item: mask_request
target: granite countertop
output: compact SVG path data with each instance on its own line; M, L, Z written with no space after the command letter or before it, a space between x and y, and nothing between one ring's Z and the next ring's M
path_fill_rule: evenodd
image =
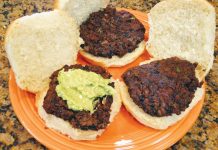
M5 33L8 25L14 20L24 15L28 15L33 13L45 11L52 10L53 6L53 0L0 0L0 149L6 150L9 149L17 150L18 149L47 149L34 139L19 122L14 112L9 99L8 84L8 75L10 67L5 51L3 46ZM206 96L203 108L198 119L193 126L184 137L169 149L209 149L214 150L218 148L218 30L216 33L215 55L215 59L213 67L209 74L206 78L207 84L206 92ZM110 4L120 7L135 9L145 12L148 12L152 6L153 6L160 0L112 0ZM218 4L217 0L210 0L213 4L215 6L218 8ZM217 15L218 16L218 9L216 9ZM218 17L217 18L217 28L218 26Z

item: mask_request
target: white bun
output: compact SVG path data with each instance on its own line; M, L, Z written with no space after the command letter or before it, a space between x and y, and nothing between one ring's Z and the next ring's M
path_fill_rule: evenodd
M82 22L86 20L92 12L96 12L100 10L101 8L105 8L108 5L109 1L110 0L56 0L55 4L55 8L60 9L65 11L69 14L74 18L75 18L79 26Z
M200 65L198 68L201 80L204 78L212 67L213 62L214 58L213 54L214 52L215 28L215 11L214 7L204 0L166 0L159 3L153 7L148 15L149 25L150 23L149 38L146 48L151 55L156 58L167 58L175 56L188 60L191 62L196 62Z
M152 128L159 129L165 129L174 124L186 116L195 105L202 99L204 92L204 87L198 88L197 89L194 97L189 105L189 107L184 110L186 111L181 112L181 114L180 115L172 114L171 116L159 117L155 117L148 114L143 111L143 109L139 108L139 106L134 103L128 92L128 89L124 82L121 82L119 88L120 86L120 89L122 101L126 108L138 121L144 125L148 126Z
M88 130L86 131L78 129L72 127L69 122L55 116L51 114L47 114L43 107L42 108L43 104L44 98L47 92L47 90L45 90L42 92L37 94L36 97L36 104L38 108L38 112L40 116L45 122L47 127L54 129L61 133L66 135L75 140L94 140L103 133L105 129L97 130L99 131ZM121 106L121 101L118 84L118 81L114 81L115 83L115 89L116 91L113 97L113 102L111 106L111 109L109 121L112 122L114 118L119 111Z
M56 70L62 67L63 65L76 63L76 58L78 53L79 45L79 31L78 27L72 17L61 11L57 10L48 12L38 13L29 16L25 16L18 19L13 22L9 27L6 34L5 43L5 48L11 65L15 74L17 85L22 89L35 93L43 90L48 86L49 80L49 76Z
M133 52L125 54L123 57L113 56L111 57L113 58L98 57L84 51L85 50L80 50L79 53L84 57L88 59L88 61L91 60L93 64L97 64L101 66L108 67L119 67L123 66L132 62L140 56L145 50L145 45L146 45L145 41L142 41L142 42L138 44L138 46Z

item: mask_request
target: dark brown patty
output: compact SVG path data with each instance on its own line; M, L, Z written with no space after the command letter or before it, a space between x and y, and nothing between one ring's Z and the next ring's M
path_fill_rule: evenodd
M61 69L56 71L52 74L50 78L51 80L47 94L44 99L43 106L43 107L48 114L52 114L67 121L69 121L74 128L78 128L84 130L95 130L104 129L107 125L109 122L110 112L110 108L113 101L113 100L112 96L108 96L99 98L99 102L97 103L95 112L91 114L89 111L75 111L71 109L68 109L68 107L66 101L62 99L63 98L57 96L57 94L55 90L57 85L58 85L58 79L57 81L58 74ZM91 71L101 75L104 79L109 79L111 76L106 70L100 67L96 66L88 66L76 65L68 66L66 65L63 67L65 72L66 71L73 68L78 69L86 70L87 71ZM114 87L114 83L111 83L110 86Z
M87 52L93 55L98 56L110 58L115 55L121 57L128 53L129 53L135 50L140 42L144 40L144 36L145 30L144 26L131 14L125 11L116 11L116 8L107 7L106 9L95 12L91 14L87 21L84 22L80 27L80 34L81 38L86 42L80 46Z
M123 77L124 81L128 88L128 91L135 104L144 110L144 112L149 114L153 116L157 116L159 117L172 115L174 113L178 115L188 107L194 97L194 94L197 88L197 87L201 87L202 83L199 83L198 80L195 76L195 69L198 64L193 64L185 60L181 60L176 57L167 59L153 62L152 63L132 68L125 72L122 77Z

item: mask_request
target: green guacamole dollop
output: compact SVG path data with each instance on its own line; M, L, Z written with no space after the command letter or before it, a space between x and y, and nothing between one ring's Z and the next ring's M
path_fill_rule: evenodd
M57 95L67 102L68 108L74 110L79 111L84 110L88 111L93 112L98 100L97 98L109 95L113 95L115 91L112 86L107 85L110 83L110 79L105 79L100 75L96 73L82 70L80 69L71 69L67 71L61 70L59 73L57 78L59 83L56 87L56 89Z

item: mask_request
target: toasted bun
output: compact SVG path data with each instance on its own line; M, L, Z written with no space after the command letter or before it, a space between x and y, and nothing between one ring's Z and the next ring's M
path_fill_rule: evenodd
M139 108L139 106L134 103L128 92L128 89L124 82L121 82L119 87L120 87L121 96L123 103L128 111L141 123L144 125L157 129L165 129L174 124L180 120L187 115L194 106L200 101L203 96L204 92L204 87L198 88L197 89L194 97L189 105L189 107L179 115L175 114L170 115L172 116L159 117L155 117L148 114L143 111L143 109Z
M71 64L75 63L79 47L79 32L78 27L73 19L63 12L58 10L53 11L34 14L30 16L25 16L18 19L13 22L9 27L6 34L5 43L5 48L11 65L15 74L17 85L22 89L35 93L45 89L49 82L49 77L53 72L61 67L66 64Z
M65 11L69 14L74 18L75 18L78 24L78 25L82 24L83 20L84 22L92 12L96 12L100 10L101 8L105 8L108 5L109 1L110 0L56 0L55 4L55 8L60 9Z
M198 68L198 72L202 81L212 67L214 57L213 55L214 51L215 29L215 11L214 7L204 0L166 0L159 3L153 7L148 15L150 27L149 35L149 39L146 47L148 51L153 57L160 58L167 58L175 56L188 60L193 63L193 62L197 62L200 66Z
M69 122L50 114L47 114L43 107L42 108L43 104L44 98L47 92L47 90L45 90L42 92L37 94L36 97L36 104L38 108L38 112L40 116L45 122L47 127L54 129L60 132L61 133L66 135L75 140L94 140L105 131L103 129L97 131L89 130L86 131L75 128L72 127ZM111 109L109 121L112 122L114 118L119 111L121 106L121 101L120 96L118 91L119 89L117 81L115 81L115 88L116 92L113 97L113 102L111 106Z
M93 62L91 63L93 64L97 64L101 66L108 67L118 67L123 66L132 62L142 54L145 50L145 41L142 41L142 42L138 44L138 46L133 52L125 54L123 57L113 56L111 57L113 58L98 57L84 51L85 50L80 50L80 52L79 53L89 61Z

